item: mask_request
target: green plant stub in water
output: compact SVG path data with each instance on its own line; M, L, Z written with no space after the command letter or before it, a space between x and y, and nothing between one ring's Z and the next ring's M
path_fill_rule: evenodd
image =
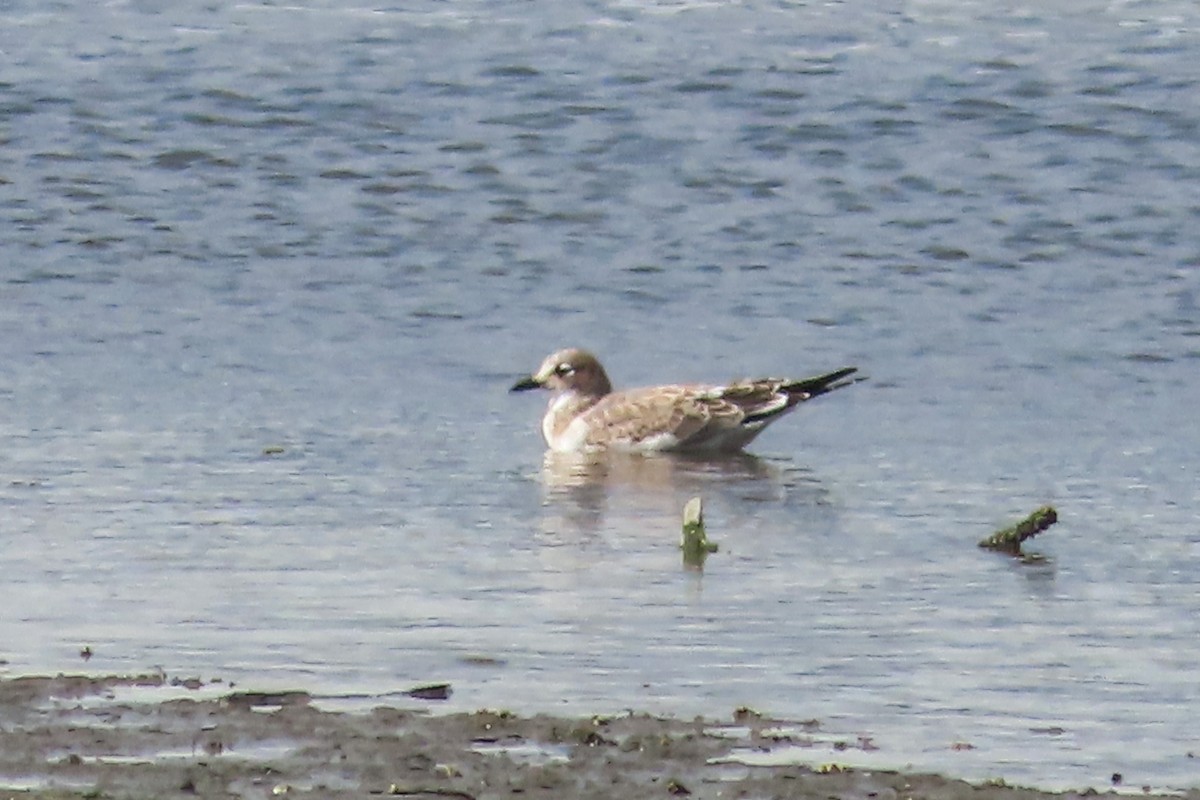
M1035 511L1015 525L999 530L979 542L980 547L1012 553L1019 553L1022 542L1044 531L1057 522L1057 512L1052 506L1043 506Z
M681 543L684 564L691 566L703 566L706 555L718 551L718 545L708 540L705 529L703 518L702 499L694 496L684 507Z

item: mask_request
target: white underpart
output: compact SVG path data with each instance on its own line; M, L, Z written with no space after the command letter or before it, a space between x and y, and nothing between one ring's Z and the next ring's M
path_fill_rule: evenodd
M551 449L558 452L577 452L586 449L585 444L590 431L585 421L580 417L575 418L560 435L554 436L551 427L551 419L548 415L543 422L543 433Z
M543 419L542 426L544 438L552 450L560 452L575 452L583 449L589 430L587 426L580 417L576 417L561 434L556 436L553 429L553 423L555 414L567 405L575 400L575 395L570 392L563 392L552 399L547 413Z
M640 442L635 443L629 443L629 448L643 452L658 452L671 450L677 448L681 441L672 433L664 432L643 438Z

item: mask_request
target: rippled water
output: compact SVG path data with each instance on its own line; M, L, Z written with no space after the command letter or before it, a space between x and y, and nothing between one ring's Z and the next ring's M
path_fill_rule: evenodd
M429 679L453 682L451 707L590 712L628 708L723 717L740 705L874 739L878 761L1051 787L1103 785L1118 771L1129 785L1199 786L1195 663L1200 655L1200 439L1193 409L1200 392L1200 13L1188 2L941 3L418 2L406 5L9 2L0 13L0 485L5 603L0 608L0 653L8 673L163 669L252 684L383 695ZM543 459L536 401L504 390L548 351L569 343L593 347L620 385L815 371L857 363L872 379L801 410L732 462L619 461L588 472ZM1045 502L1057 505L1062 521L1030 548L1043 557L1026 563L975 549L975 540ZM699 492L720 549L701 574L683 569L675 538L682 501Z

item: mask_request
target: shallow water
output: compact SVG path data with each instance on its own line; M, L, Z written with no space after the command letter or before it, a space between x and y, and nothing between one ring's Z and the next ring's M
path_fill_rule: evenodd
M1194 666L1200 653L1200 507L1194 398L1200 396L1198 15L1191 3L891 3L864 8L786 3L291 3L287 5L9 4L0 14L0 220L0 466L6 601L0 609L0 655L9 673L149 669L337 694L388 693L431 679L453 682L451 707L590 712L629 708L724 717L739 705L873 738L884 762L1054 787L1108 784L1198 786ZM620 461L587 474L543 458L536 400L504 391L548 351L568 343L596 349L619 385L814 371L857 363L872 379L800 410L731 463ZM975 549L976 540L1047 502L1062 520L1029 548L1044 557L1027 563ZM681 568L676 529L683 501L699 492L720 549L701 575Z

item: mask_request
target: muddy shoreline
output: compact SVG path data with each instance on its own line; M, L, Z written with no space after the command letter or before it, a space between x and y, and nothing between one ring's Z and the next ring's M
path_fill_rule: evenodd
M992 782L978 785L940 776L843 767L836 760L837 749L871 746L869 742L841 742L827 762L810 766L748 766L737 754L765 750L802 734L806 724L763 719L748 709L725 721L664 719L640 714L577 719L540 715L524 717L500 711L446 714L383 706L362 713L322 710L306 692L256 692L152 675L21 677L0 680L0 798L226 798L395 796L421 800L511 798L772 798L895 800L910 798L1005 800L1096 795L1095 791L1055 794ZM1200 790L1192 789L1185 798L1200 800ZM151 696L171 689L169 700Z

